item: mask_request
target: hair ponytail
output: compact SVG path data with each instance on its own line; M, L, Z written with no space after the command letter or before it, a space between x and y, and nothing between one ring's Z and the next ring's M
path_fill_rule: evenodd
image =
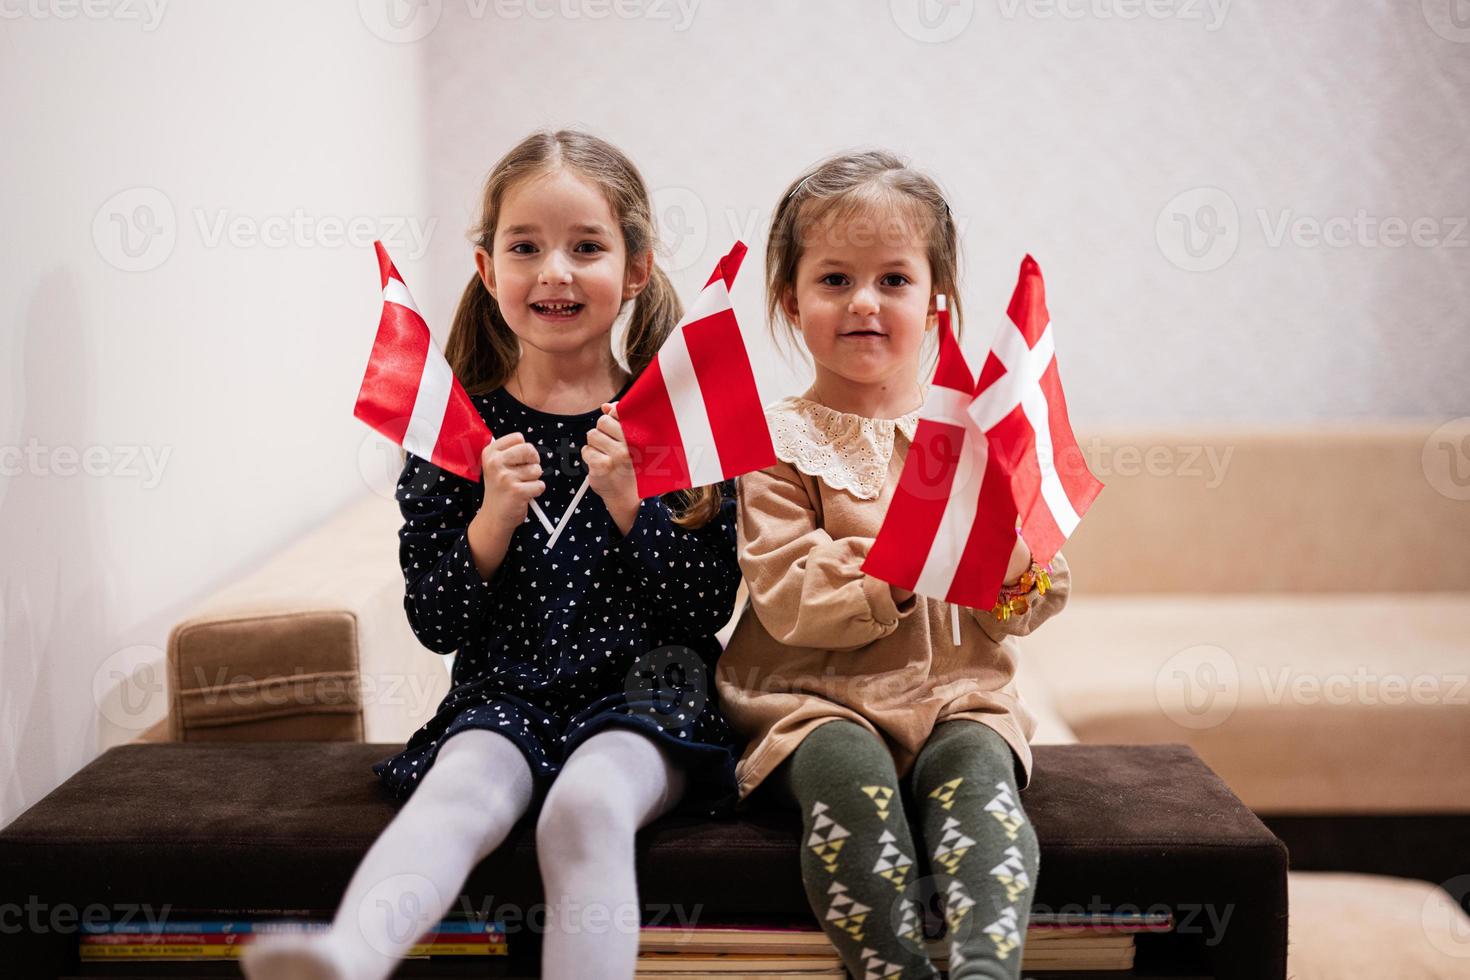
M455 313L445 351L445 357L456 377L461 379L467 393L473 395L483 394L503 385L513 371L519 358L519 342L500 312L498 304L476 273L465 287Z

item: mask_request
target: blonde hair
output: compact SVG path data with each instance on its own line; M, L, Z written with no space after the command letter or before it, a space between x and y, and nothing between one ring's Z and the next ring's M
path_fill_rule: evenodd
M600 138L575 130L533 132L505 154L490 171L483 189L479 221L471 233L473 243L491 253L502 206L509 193L527 179L563 169L577 173L603 193L618 224L629 260L655 248L657 237L649 196L641 174L624 153ZM504 385L513 373L520 357L520 344L495 299L475 272L462 293L445 348L446 359L468 394L483 394ZM647 284L635 299L623 343L624 358L633 377L642 374L683 314L683 307L665 273L654 264ZM719 485L667 494L680 526L697 527L708 523L718 512L722 499Z
M795 283L796 271L810 235L830 222L849 224L848 232L855 238L868 235L878 240L895 231L906 235L912 227L903 218L915 220L925 238L933 292L947 294L954 332L959 335L962 320L958 281L960 260L958 237L953 216L936 181L892 154L878 150L830 156L792 182L783 196L772 220L766 255L767 318L772 335L778 341L794 342L798 326L787 316L781 302L785 291ZM899 217L866 232L860 226L874 214L897 209Z

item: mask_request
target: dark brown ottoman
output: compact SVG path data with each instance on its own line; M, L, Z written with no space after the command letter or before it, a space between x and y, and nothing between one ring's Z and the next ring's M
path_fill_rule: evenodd
M329 918L364 852L396 812L369 767L400 748L386 743L141 743L110 749L0 831L0 975L33 978L81 975L75 952L78 921L87 916L117 919L146 907L155 915L207 909L304 910ZM1051 911L1172 910L1178 928L1170 935L1140 937L1135 976L1285 980L1287 850L1186 746L1036 746L1035 775L1022 800L1041 840L1042 859L1034 907ZM785 813L758 811L721 823L671 816L646 829L639 837L639 882L647 919L814 924L799 878L797 826ZM471 874L461 899L467 910L504 916L505 910L533 911L543 901L529 819ZM534 975L535 931L510 923L513 960L493 967ZM406 964L401 976L486 976L486 965L421 963ZM196 976L233 976L233 964L208 964ZM130 976L166 975L136 963Z

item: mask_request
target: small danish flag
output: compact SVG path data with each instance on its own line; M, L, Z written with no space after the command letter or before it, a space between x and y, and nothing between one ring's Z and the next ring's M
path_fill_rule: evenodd
M425 321L380 240L375 244L383 293L383 306L376 338L354 409L354 415L410 452L464 478L479 481L481 474L480 454L491 441L492 434L435 343Z
M916 593L975 608L990 609L997 600L1019 529L1036 561L1045 564L1055 556L1103 487L1087 467L1071 428L1057 365L1054 340L1040 268L1029 254L1023 259L1006 322L999 331L976 381L952 333L945 297L939 297L939 361L902 473L883 524L863 566L864 572Z
M747 352L728 294L747 249L739 240L719 262L707 284L646 369L617 404L618 416L632 455L639 497L647 498L676 490L707 485L775 464L776 458Z

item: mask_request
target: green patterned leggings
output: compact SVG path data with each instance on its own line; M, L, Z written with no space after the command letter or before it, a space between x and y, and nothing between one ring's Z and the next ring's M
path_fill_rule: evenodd
M1020 975L1022 948L1040 861L1036 837L1019 801L1014 753L998 733L978 722L957 718L937 726L906 778L908 797L916 806L924 853L916 849L893 760L884 743L865 728L847 720L827 722L815 729L773 775L775 790L800 809L802 817L802 873L810 906L853 977L876 980L905 980L938 976L926 953L920 904L932 894L947 924L950 980L1016 980Z

